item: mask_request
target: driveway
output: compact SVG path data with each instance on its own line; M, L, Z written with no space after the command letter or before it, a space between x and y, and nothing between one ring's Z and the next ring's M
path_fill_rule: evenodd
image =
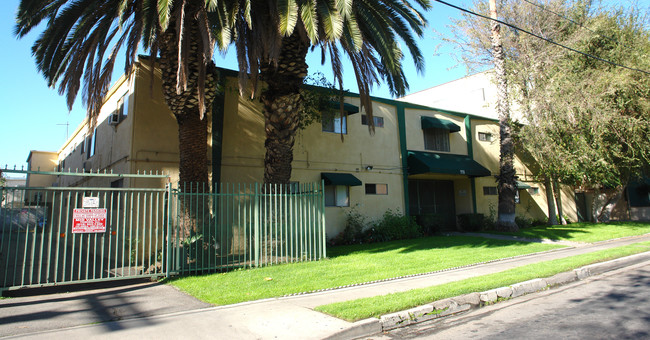
M156 283L137 281L126 282L114 281L99 285L89 286L95 289L72 292L60 292L73 287L58 286L55 293L43 295L43 291L31 291L40 295L8 298L0 300L0 337L36 332L111 321L158 315L205 308L212 305L200 301L179 291L172 286ZM118 323L109 323L106 327L119 327Z

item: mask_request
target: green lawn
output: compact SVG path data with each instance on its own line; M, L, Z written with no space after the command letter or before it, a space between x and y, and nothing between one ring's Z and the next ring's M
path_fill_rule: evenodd
M181 278L170 281L171 284L203 301L217 305L229 304L347 285L434 271L519 255L543 251L561 247L554 245L505 241L463 236L431 237L374 244L336 247L328 249L329 259L316 262L297 263L208 275Z
M549 277L558 273L568 271L583 266L650 250L650 241L561 259L524 266L505 271L436 286L385 295L326 305L317 307L316 310L350 321L354 321L372 317L378 317L382 315L415 307L446 298L474 292L479 292L510 285L536 278Z
M497 234L512 235L529 238L541 238L555 240L565 240L579 242L586 242L588 243L630 236L640 235L650 233L650 223L636 222L613 222L611 223L576 223L567 225L549 226L541 226L523 229L516 233L496 232L489 232Z

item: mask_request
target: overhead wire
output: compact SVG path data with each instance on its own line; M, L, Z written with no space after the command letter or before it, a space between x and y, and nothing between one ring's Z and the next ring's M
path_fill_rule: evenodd
M570 18L551 10L544 6L535 2L527 0L522 0L529 4L537 7L543 10L551 13L578 26L591 32L597 35L629 49L632 47L629 47L624 44L613 38L599 33Z
M456 9L469 14L493 21L504 25L514 29L520 31L547 42L560 47L593 59L601 61L614 66L624 68L630 70L644 73L650 75L650 72L640 69L631 67L613 62L603 58L596 56L590 54L564 45L547 38L541 36L503 21L486 16L449 3L442 0L433 0L442 4Z

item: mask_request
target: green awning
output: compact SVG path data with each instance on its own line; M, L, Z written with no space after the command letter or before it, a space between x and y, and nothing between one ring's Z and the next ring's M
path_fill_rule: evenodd
M433 118L435 117L421 116L421 129L434 128L445 129L451 132L458 132L461 130L460 127L451 121L445 119Z
M341 185L354 186L358 186L363 185L361 181L353 175L348 173L321 173L321 177L324 181L326 185Z
M517 187L517 189L528 189L532 188L531 186L524 182L516 181Z
M344 110L348 115L356 113L360 112L359 111L359 107L348 103L344 103ZM340 102L334 101L330 101L329 104L330 107L338 111L340 108Z
M454 174L459 175L466 175L472 177L477 177L490 176L491 172L480 164L469 157L464 155L442 154L414 151L408 151L408 175L427 173Z

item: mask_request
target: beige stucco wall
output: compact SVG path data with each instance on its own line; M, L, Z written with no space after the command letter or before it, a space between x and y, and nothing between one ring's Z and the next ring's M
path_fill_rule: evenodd
M31 150L27 160L28 166L28 170L33 171L56 171L58 164L58 152L53 152ZM26 187L48 187L53 185L56 180L56 176L50 175L40 175L28 174L26 178Z
M408 109L408 107L405 111L406 142L408 150L434 152L430 150L425 149L423 132L421 126L421 116L431 117L448 120L459 126L460 132L453 132L449 134L450 152L434 151L437 153L445 153L461 155L467 155L466 131L465 129L464 118L456 116L428 110Z
M370 135L367 126L360 123L363 112L349 115L347 119L347 133L341 141L341 134L324 132L319 121L298 132L294 149L294 158L291 182L321 182L321 172L350 173L357 177L364 185L349 187L350 207L326 207L327 236L332 238L345 228L346 212L355 209L370 221L379 219L387 209L404 211L403 191L397 120L394 106L373 102L373 114L384 118L384 128L377 127L374 135ZM236 79L231 78L226 85L226 94L224 116L222 168L222 182L231 183L246 183L261 182L263 178L264 140L264 120L261 110L261 105L256 99L250 100L248 95L238 97ZM388 195L366 195L364 187L365 183L388 184ZM345 98L346 103L360 106L359 98ZM370 165L374 168L370 171L365 168Z
M516 153L514 163L516 175L519 181L540 189L538 194L532 194L527 190L519 190L520 198L520 203L516 205L516 215L532 219L539 219L543 220L548 218L548 206L546 196L546 187L541 183L537 182L534 173L534 169L530 169L534 164L530 165L523 161L520 155ZM498 122L474 118L471 123L472 131L474 159L487 168L495 175L499 173L499 129ZM476 178L477 212L489 216L492 210L496 213L498 203L498 196L483 195L483 186L496 186L496 180L492 177ZM573 189L569 186L562 186L562 194L563 214L573 222L577 221L577 213ZM492 134L492 141L479 141L478 136L479 132Z

